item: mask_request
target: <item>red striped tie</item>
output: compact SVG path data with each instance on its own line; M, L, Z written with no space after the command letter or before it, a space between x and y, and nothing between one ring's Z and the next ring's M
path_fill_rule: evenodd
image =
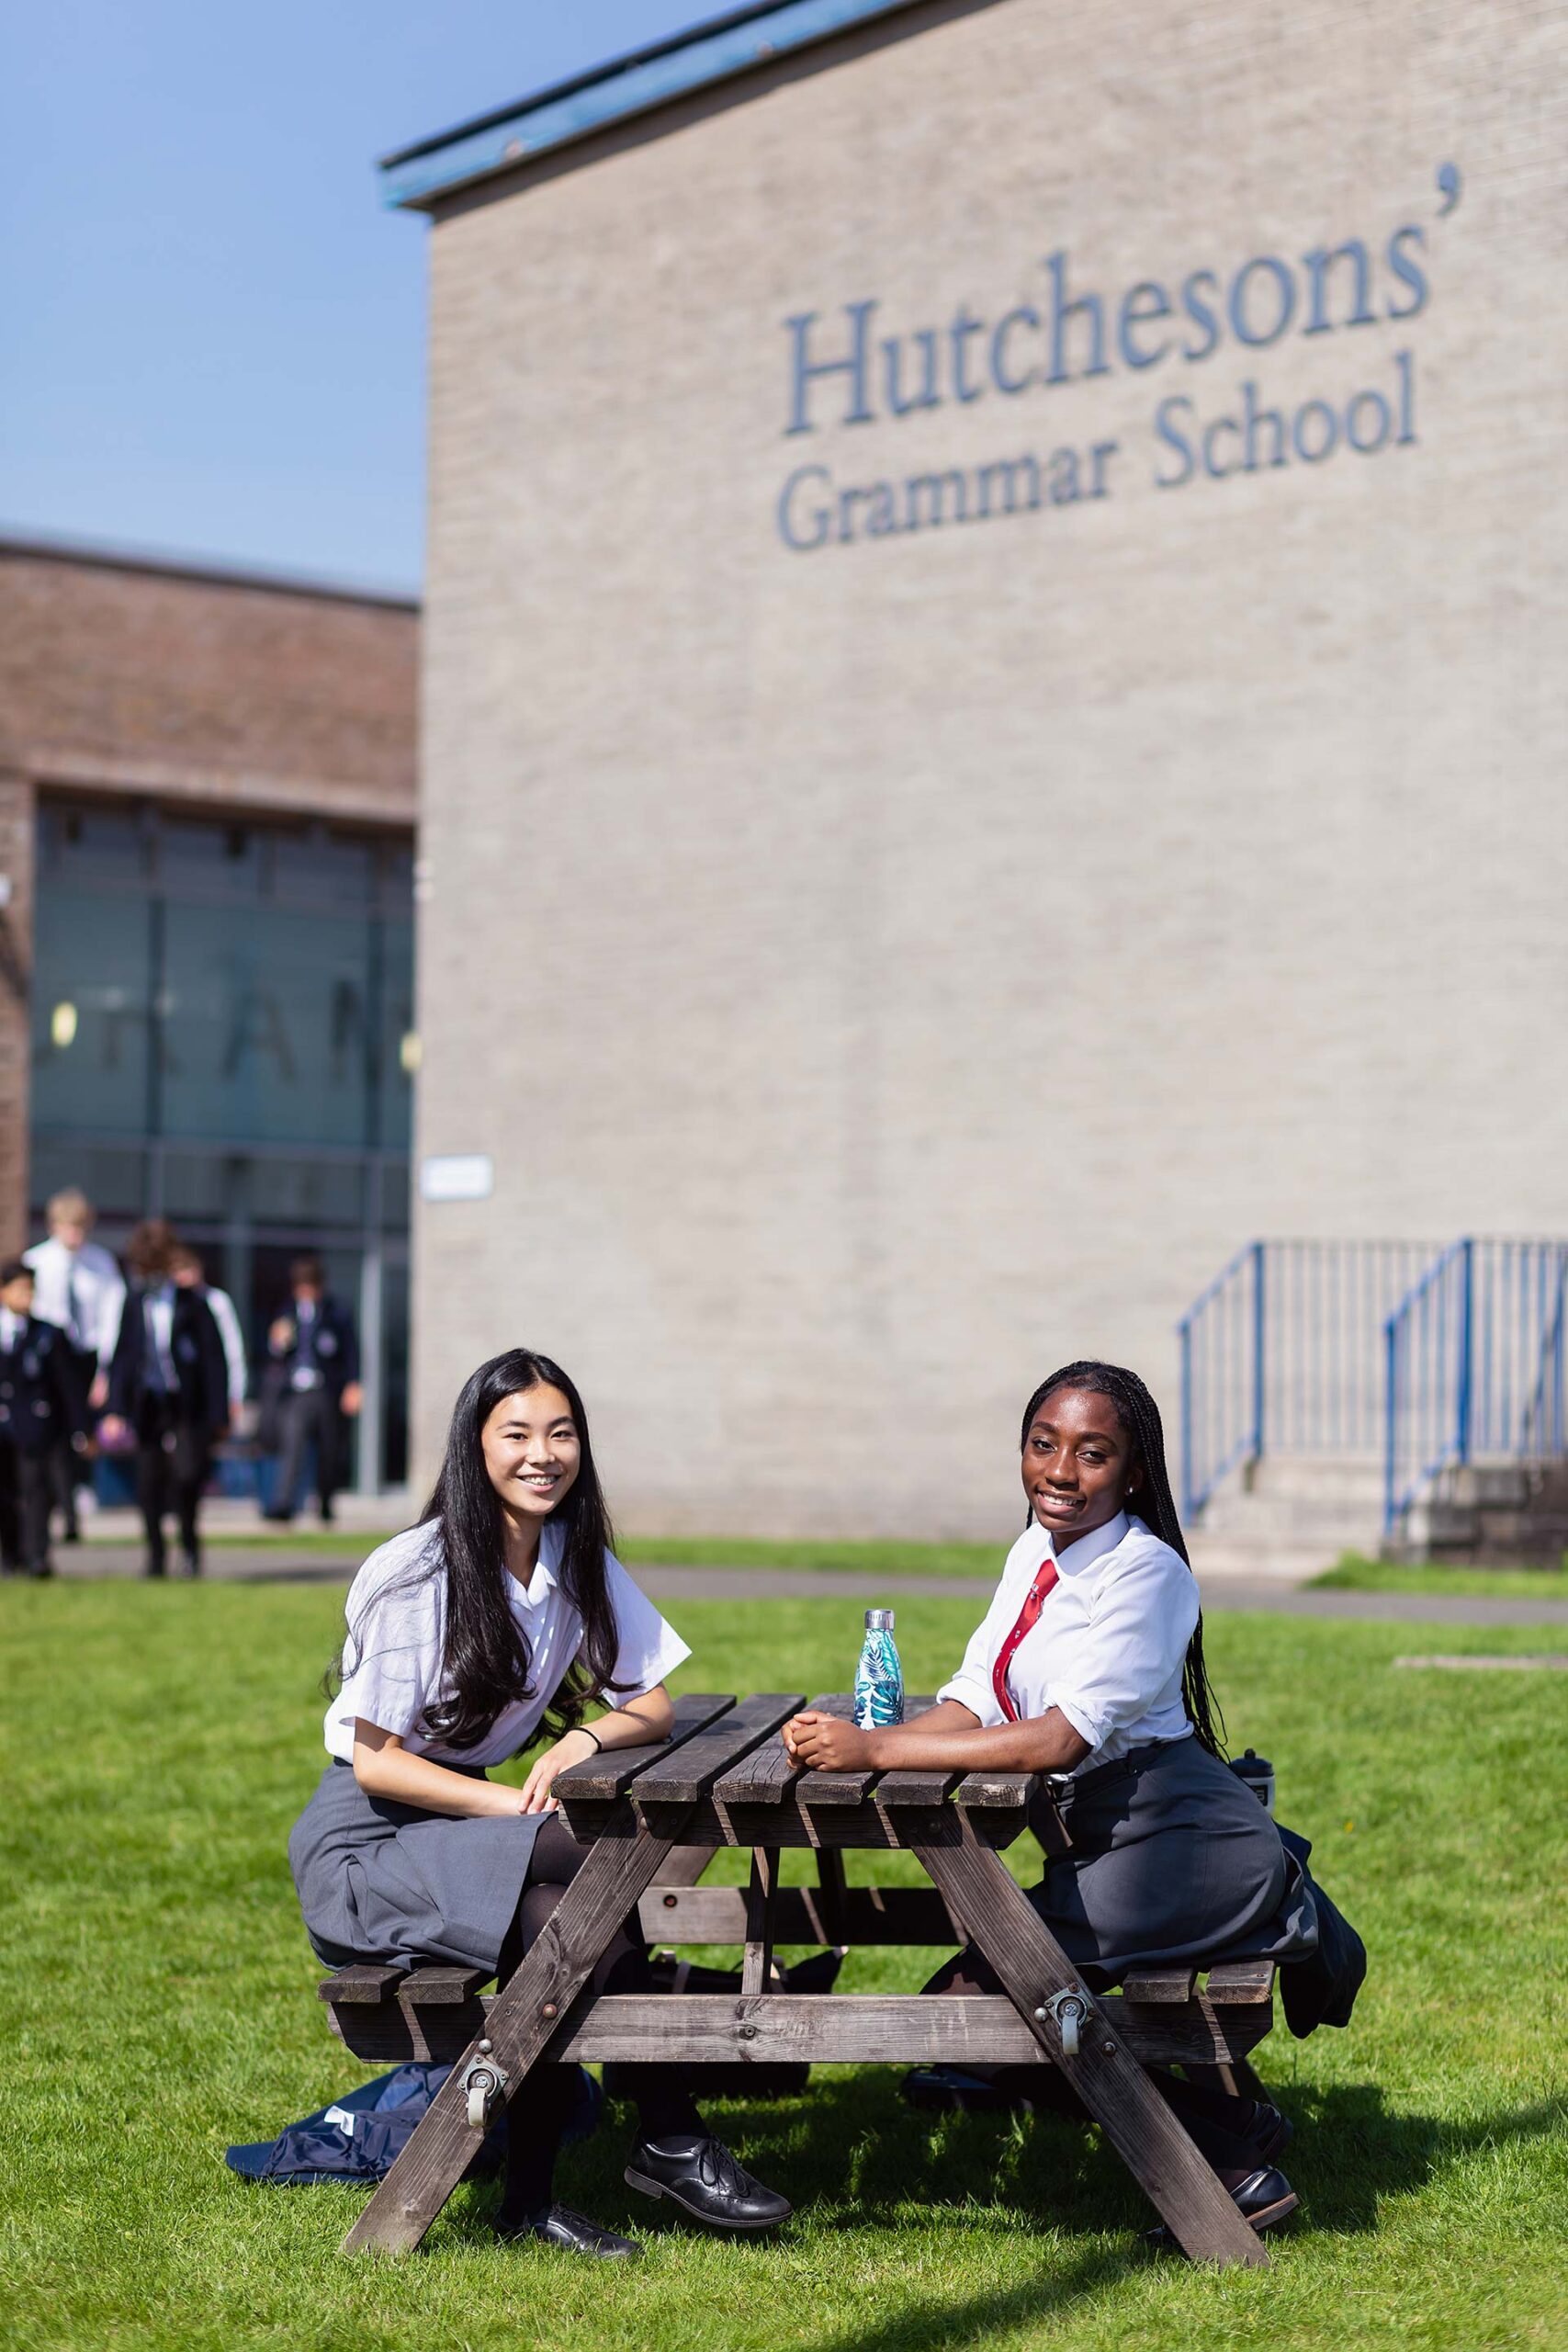
M1055 1559L1049 1555L1037 1573L1025 1598L1017 1621L999 1649L993 1667L993 1690L1005 1718L1011 1723L1019 1720L1019 1713L1008 1687L1007 1677L1014 1653L1039 1619L1045 1600L1059 1579Z

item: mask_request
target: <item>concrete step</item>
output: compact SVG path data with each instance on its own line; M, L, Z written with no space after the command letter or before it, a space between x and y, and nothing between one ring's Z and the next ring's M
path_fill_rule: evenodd
M1288 1585L1302 1584L1336 1565L1344 1548L1365 1548L1271 1539L1266 1535L1212 1536L1201 1530L1188 1532L1188 1544L1193 1567L1201 1581L1212 1577L1222 1581L1228 1578L1259 1579Z

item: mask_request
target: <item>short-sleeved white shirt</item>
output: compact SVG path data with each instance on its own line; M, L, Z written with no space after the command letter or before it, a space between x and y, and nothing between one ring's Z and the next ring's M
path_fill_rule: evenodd
M342 1687L328 1707L324 1725L326 1747L342 1760L352 1760L355 1718L362 1718L400 1737L408 1750L442 1761L483 1766L505 1761L527 1745L577 1656L582 1637L581 1618L557 1581L563 1542L562 1527L552 1521L543 1531L538 1559L526 1589L506 1575L512 1607L530 1645L532 1697L506 1706L484 1738L471 1747L454 1749L421 1728L426 1711L446 1695L441 1672L446 1579L438 1531L429 1524L406 1531L376 1550L358 1571L348 1595ZM613 1679L623 1688L608 1695L612 1705L654 1689L691 1653L615 1557L606 1554L607 1586L619 1635Z
M1185 1654L1200 1615L1196 1579L1181 1556L1135 1517L1122 1514L1055 1554L1051 1533L1032 1523L1011 1548L987 1613L969 1642L962 1666L938 1696L960 1701L988 1728L1006 1721L992 1683L994 1663L1017 1621L1036 1574L1048 1556L1055 1555L1059 1580L1044 1600L1039 1619L1013 1653L1007 1685L1021 1719L1039 1718L1055 1705L1090 1747L1077 1771L1121 1758L1137 1746L1191 1736L1181 1689Z

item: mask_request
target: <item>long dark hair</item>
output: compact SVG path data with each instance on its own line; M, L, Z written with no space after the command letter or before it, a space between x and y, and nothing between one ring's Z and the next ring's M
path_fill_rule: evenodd
M556 1736L580 1721L590 1701L618 1686L612 1680L619 1639L604 1565L614 1534L592 1453L586 1411L578 1389L558 1363L531 1350L513 1349L481 1364L467 1381L454 1407L442 1468L418 1523L440 1540L425 1545L408 1580L445 1572L446 1579L442 1665L447 1696L424 1711L423 1725L446 1746L459 1750L478 1745L506 1706L531 1696L531 1646L510 1605L505 1583L502 1505L484 1463L481 1437L490 1415L509 1396L542 1384L559 1389L570 1404L581 1448L578 1477L549 1519L564 1534L557 1581L582 1620L582 1640L573 1666L551 1697L544 1729Z
M1045 1398L1059 1388L1102 1394L1111 1402L1122 1429L1131 1439L1143 1482L1132 1502L1137 1515L1190 1566L1166 1464L1162 1421L1158 1408L1145 1384L1128 1369L1096 1360L1079 1360L1052 1374L1036 1388L1023 1413L1021 1435L1021 1449ZM1209 1687L1204 1659L1201 1612L1184 1659L1183 1700L1200 1744L1214 1756L1223 1756L1225 1732L1223 1713Z

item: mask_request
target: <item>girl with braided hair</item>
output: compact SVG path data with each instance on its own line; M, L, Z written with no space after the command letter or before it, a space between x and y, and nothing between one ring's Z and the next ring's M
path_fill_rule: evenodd
M1258 1799L1224 1763L1222 1723L1207 1685L1199 1600L1166 1469L1160 1413L1145 1383L1122 1366L1080 1360L1042 1381L1023 1412L1021 1444L1028 1523L1009 1555L993 1601L933 1708L906 1724L869 1732L811 1711L794 1717L783 1733L790 1755L810 1770L1021 1770L1057 1777L1053 1791L1072 1849L1052 1854L1030 1899L1090 1986L1102 1990L1136 1966L1263 1956L1283 1961L1314 1951L1318 1929L1311 1884ZM1288 2121L1267 2102L1224 2098L1156 2072L1155 2080L1256 2229L1269 2228L1298 2202L1276 2162L1292 2133ZM1058 2071L1001 2070L973 2086L991 2104L1042 2098L1083 2113ZM977 1949L967 1947L925 1989L932 1994L997 1994L1002 1987ZM925 2070L907 2086L912 2098L955 2104L964 2089L942 2070Z

